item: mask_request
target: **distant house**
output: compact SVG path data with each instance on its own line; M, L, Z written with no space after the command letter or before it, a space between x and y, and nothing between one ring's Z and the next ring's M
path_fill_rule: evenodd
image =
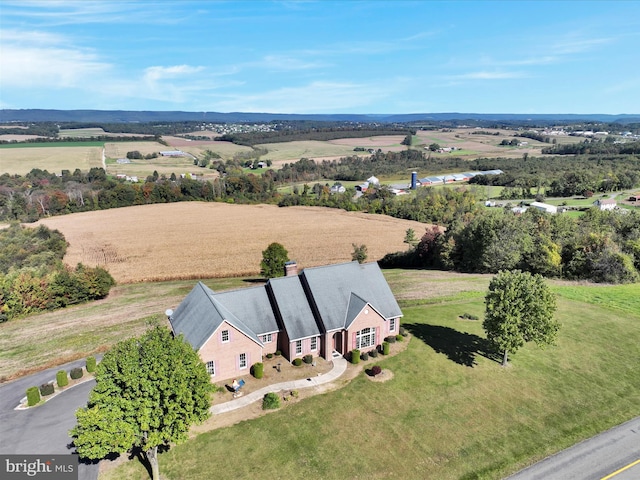
M379 179L377 177L373 176L372 176L367 179L368 184L375 185L379 185L380 183Z
M512 212L517 215L520 215L526 212L528 208L529 207L523 206L516 206L511 209Z
M555 206L540 202L531 202L530 206L544 212L552 214L556 214L558 210L556 206Z
M286 265L286 276L271 279L263 286L217 293L199 281L168 319L175 335L183 334L185 339L199 354L211 375L216 381L228 379L248 374L251 365L262 360L263 355L280 351L287 361L309 354L329 360L335 356L343 356L355 349L370 351L381 345L385 337L398 334L400 319L403 315L377 263L362 264L352 262L304 269L299 275L295 263Z
M616 208L617 204L616 200L614 199L599 199L592 203L602 211L607 210L612 210Z
M343 185L339 183L335 183L334 185L330 187L330 193L332 194L343 193L347 190L346 189Z
M357 191L362 192L366 192L369 187L369 182L365 182L355 187Z

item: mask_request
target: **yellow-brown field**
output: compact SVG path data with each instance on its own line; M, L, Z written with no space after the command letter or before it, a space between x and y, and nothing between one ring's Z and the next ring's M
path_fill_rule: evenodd
M378 260L387 253L406 249L403 239L408 228L413 228L419 237L427 225L417 222L397 219L382 215L375 215L316 207L293 207L281 208L271 205L235 205L219 203L185 202L172 204L138 206L94 212L81 213L45 219L38 222L63 233L70 245L64 262L74 266L79 262L91 266L105 266L118 282L127 283L158 280L258 275L263 251L271 242L279 242L288 250L290 259L296 260L300 268L350 261L354 244L366 244L368 251L368 260Z
M105 143L105 154L107 158L117 159L126 157L127 152L134 151L138 151L143 155L155 153L167 150L171 150L173 149L157 142L149 141L140 141L138 142L115 142Z
M170 136L162 138L173 148L178 149L192 154L200 158L207 149L221 156L223 160L233 159L236 154L252 152L253 148L246 146L239 145L229 142L224 142L211 140L209 141L192 141L179 137L173 137Z
M94 167L102 167L102 148L97 146L69 146L43 147L39 146L26 148L3 148L0 152L0 173L7 173L24 175L36 168L47 170L52 173L58 173L65 169L73 171L77 168L85 172Z

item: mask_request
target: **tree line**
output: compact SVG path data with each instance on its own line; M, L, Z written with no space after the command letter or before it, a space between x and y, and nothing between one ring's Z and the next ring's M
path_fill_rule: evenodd
M66 241L59 231L40 226L34 229L13 224L0 232L0 322L37 312L56 309L105 297L115 282L109 273L101 267L92 268L79 264L73 269L61 263L67 247Z
M626 213L606 212L593 208L578 218L561 215L550 215L531 208L521 215L517 215L507 209L484 209L455 217L445 228L427 228L418 244L406 251L387 255L380 263L386 267L397 266L420 268L436 268L472 273L496 273L502 270L519 270L550 277L556 277L574 280L584 279L596 282L615 283L637 282L640 278L640 211L630 211Z

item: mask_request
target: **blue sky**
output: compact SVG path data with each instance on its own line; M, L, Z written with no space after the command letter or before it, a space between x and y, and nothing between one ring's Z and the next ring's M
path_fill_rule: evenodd
M266 1L134 1L0 0L0 108L160 110L291 113L356 113L379 114L441 112L506 113L640 113L640 1L396 1L370 0Z

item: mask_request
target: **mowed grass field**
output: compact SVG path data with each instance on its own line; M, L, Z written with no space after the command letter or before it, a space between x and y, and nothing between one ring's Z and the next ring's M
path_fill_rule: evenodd
M354 243L367 245L369 260L378 260L387 253L407 249L403 241L406 230L412 228L419 237L427 225L421 223L384 216L315 207L292 207L282 208L272 205L235 205L222 203L182 202L181 203L149 205L80 213L43 219L32 226L42 224L62 232L70 245L64 260L72 266L80 262L88 266L105 266L119 283L159 280L258 275L263 252L271 242L279 242L288 250L289 258L297 261L301 268L350 261Z
M404 311L403 324L411 334L407 349L393 357L366 361L365 367L377 364L393 373L393 379L383 383L372 382L362 373L336 390L283 406L280 410L227 427L206 431L160 455L159 460L162 478L200 480L214 477L222 471L233 472L234 478L376 479L500 479L540 459L639 414L640 396L640 371L637 367L640 349L640 285L599 286L549 282L558 299L557 317L562 325L557 345L543 350L530 344L511 356L509 367L502 368L488 349L480 321L461 320L462 313L483 315L483 298L491 276L450 274L438 272L393 270L384 272ZM114 468L104 464L100 479L147 479L149 474L136 459Z

